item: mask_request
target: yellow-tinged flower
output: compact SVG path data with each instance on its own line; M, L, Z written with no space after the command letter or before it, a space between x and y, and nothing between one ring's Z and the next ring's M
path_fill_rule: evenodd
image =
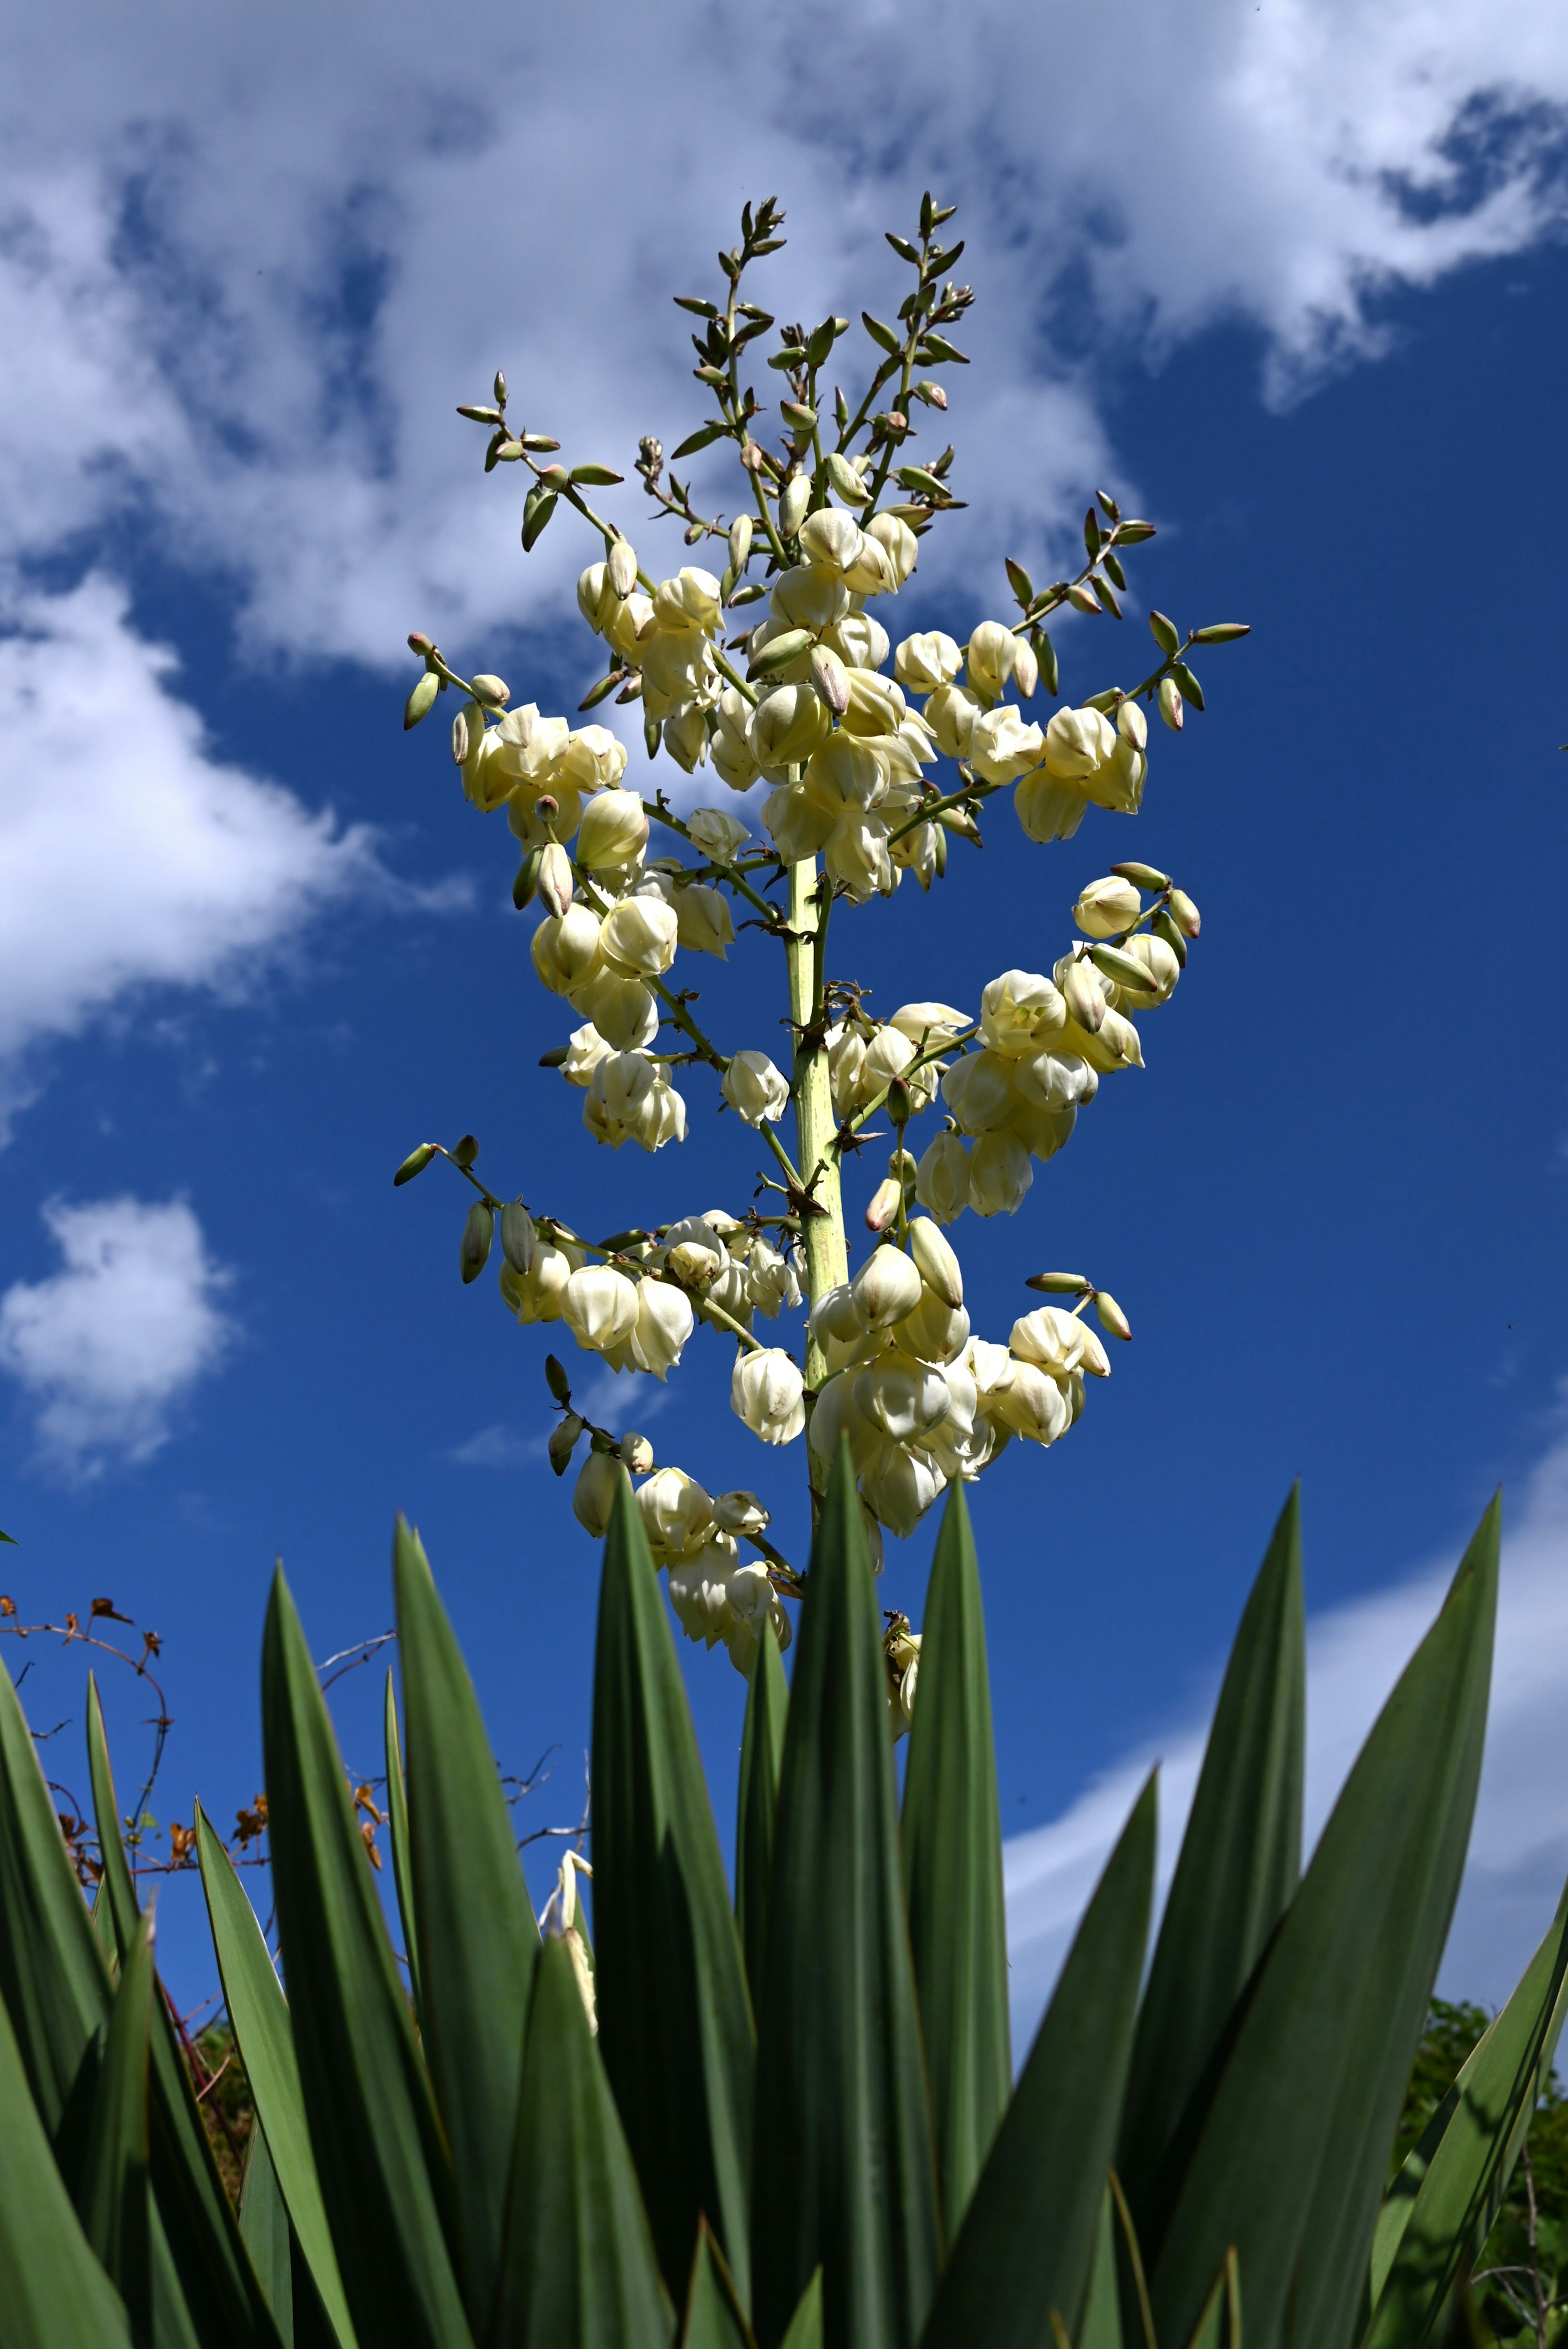
M941 1224L954 1222L969 1203L969 1156L960 1134L950 1131L938 1134L922 1156L917 1165L916 1197Z
M575 847L578 864L594 871L625 865L640 855L648 839L649 824L639 793L617 789L606 789L591 800L583 813Z
M987 1218L1000 1213L1016 1214L1033 1180L1029 1152L1015 1133L1006 1130L986 1132L975 1143L970 1158L970 1202L978 1215Z
M1049 774L1057 781L1082 784L1114 755L1118 740L1114 728L1099 709L1087 708L1057 709L1047 726L1045 739L1045 764Z
M775 1123L781 1119L789 1102L789 1081L766 1054L754 1050L743 1050L732 1056L722 1081L721 1092L747 1123L756 1126L766 1121Z
M895 657L894 672L899 683L906 691L920 694L928 693L953 683L964 663L964 654L954 639L939 630L909 636L900 643Z
M603 960L628 976L645 978L662 975L674 962L678 938L678 919L674 909L658 895L637 895L622 900L605 917L600 928L599 943Z
M638 1314L638 1284L608 1265L589 1265L571 1273L562 1297L562 1317L583 1349L602 1351L622 1343L636 1327Z
M574 903L562 916L547 916L535 930L531 945L531 956L539 978L552 992L562 996L583 985L598 967L600 957L600 924L597 916L583 904Z
M802 1372L788 1353L779 1349L745 1350L738 1354L732 1376L732 1409L763 1442L772 1444L785 1444L799 1436L805 1425Z

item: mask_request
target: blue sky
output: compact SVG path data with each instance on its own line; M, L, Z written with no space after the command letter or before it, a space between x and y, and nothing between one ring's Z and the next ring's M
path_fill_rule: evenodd
M956 1231L978 1328L1004 1334L1024 1272L1081 1262L1122 1299L1138 1333L1069 1443L1012 1448L974 1497L986 1581L1020 1979L1041 1979L1129 1772L1165 1750L1177 1780L1260 1553L1291 1477L1303 1476L1321 1796L1496 1482L1516 1527L1506 1578L1496 1760L1452 1986L1502 1989L1542 1926L1568 1856L1552 1729L1568 1687L1563 1526L1567 1100L1557 1006L1567 735L1560 384L1568 353L1568 36L1528 5L837 12L842 68L808 85L788 55L742 88L740 17L671 11L655 60L613 8L598 51L453 10L448 54L420 60L397 10L343 13L306 77L285 7L269 18L150 11L146 38L104 34L89 70L61 89L84 13L17 13L3 163L0 403L14 451L0 492L0 1520L22 1540L5 1570L25 1618L106 1594L161 1633L175 1717L159 1814L188 1818L193 1790L221 1819L258 1784L255 1656L271 1561L281 1553L322 1655L390 1620L386 1559L393 1508L422 1524L507 1769L554 1748L541 1826L576 1816L596 1564L543 1457L540 1334L455 1268L462 1202L439 1166L394 1195L390 1169L416 1140L473 1129L498 1189L521 1189L587 1230L748 1196L757 1154L692 1083L693 1138L653 1159L597 1150L539 1055L566 1027L529 971L509 842L464 806L440 741L397 730L409 626L569 710L596 670L569 584L586 554L558 523L526 564L516 548L517 499L452 412L499 361L540 429L571 419L573 450L629 470L635 435L696 419L674 290L701 290L744 195L777 187L791 215L779 315L890 305L898 267L882 243L928 181L965 204L974 363L951 410L970 515L900 598L896 630L943 625L958 636L1004 605L1000 557L1061 550L1097 481L1161 526L1133 570L1129 619L1063 631L1063 686L1078 697L1147 667L1149 602L1186 623L1242 616L1254 625L1203 667L1208 714L1157 742L1137 825L1092 813L1076 841L1026 853L1008 813L980 854L853 917L854 975L885 1012L913 995L974 1000L1005 965L1049 968L1077 886L1117 855L1174 871L1202 906L1205 928L1175 1002L1146 1025L1144 1072L1105 1086L1016 1217ZM703 1338L662 1394L605 1405L711 1486L755 1482L802 1547L794 1453L762 1454L727 1407L728 1361ZM770 946L751 937L704 986L728 1034L769 1050L781 1009ZM742 1684L721 1656L686 1652L721 1819L727 1826ZM70 1719L48 1752L78 1778L81 1676L36 1657L34 1716ZM189 1885L169 1888L165 1950L191 1997L206 1987ZM370 1671L335 1692L356 1766L378 1766ZM934 1526L890 1553L886 1600L917 1613ZM138 1692L107 1683L128 1779L143 1747ZM672 570L679 543L625 520Z

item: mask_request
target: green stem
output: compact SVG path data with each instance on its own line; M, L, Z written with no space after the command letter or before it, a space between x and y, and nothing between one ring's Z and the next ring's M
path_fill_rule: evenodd
M789 867L789 939L787 944L790 1014L797 1034L793 1076L798 1158L814 1205L824 1213L802 1215L809 1306L848 1279L848 1257L838 1160L831 1145L836 1128L827 1044L819 1039L822 999L818 972L817 939L828 910L819 898L817 859L811 856ZM807 1385L817 1388L828 1373L821 1348L809 1340L806 1358Z

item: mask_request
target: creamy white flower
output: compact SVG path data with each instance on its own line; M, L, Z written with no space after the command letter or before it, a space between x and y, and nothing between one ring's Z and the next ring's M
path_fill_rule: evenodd
M603 632L606 641L634 667L640 663L641 640L652 633L656 626L653 600L642 591L634 589L606 619Z
M686 820L687 829L694 845L705 855L716 863L730 863L743 843L752 836L747 826L732 814L713 809L700 808L691 812Z
M845 1282L827 1290L810 1309L808 1326L811 1340L820 1346L833 1340L841 1344L853 1344L863 1333L863 1326L857 1310L851 1284Z
M918 1057L917 1048L905 1031L889 1023L879 1027L867 1044L857 1090L861 1101L871 1101L896 1078L904 1077L911 1093L914 1113L919 1113L934 1100L942 1071L941 1062L927 1061L906 1075Z
M855 1375L853 1400L859 1413L893 1441L921 1444L949 1413L949 1397L946 1383L939 1370L910 1355L890 1350Z
M708 747L708 736L704 709L695 705L671 713L663 720L662 738L665 750L686 773L692 773L706 759Z
M599 930L599 947L605 960L627 976L644 978L661 975L672 966L678 939L678 919L673 908L657 896L639 895L622 900L605 917Z
M653 1555L658 1562L697 1556L708 1539L713 1528L713 1506L707 1492L684 1471L673 1466L659 1470L638 1488L634 1495Z
M824 863L830 876L843 886L856 903L863 902L872 894L891 895L899 879L887 850L887 825L877 816L850 812L836 822L823 844Z
M566 1060L562 1063L561 1073L569 1083L584 1089L590 1084L594 1069L611 1048L594 1026L590 1024L576 1029L570 1037Z
M1014 969L1004 972L985 985L982 997L980 1036L988 1050L1013 1059L1021 1059L1040 1050L1066 1030L1068 1015L1067 1003L1057 984L1043 975Z
M582 1261L581 1251L569 1249L542 1236L538 1235L529 1272L521 1274L503 1263L500 1275L501 1294L519 1321L526 1324L558 1320L562 1316L562 1299L572 1272Z
M799 528L799 542L803 560L812 567L841 575L852 570L861 558L864 543L862 531L850 515L836 509L823 508L807 517Z
M1002 1213L1016 1214L1033 1180L1029 1152L1015 1133L1006 1130L985 1133L975 1144L970 1160L970 1203L980 1216L987 1217Z
M712 1506L715 1523L722 1529L734 1535L753 1534L763 1532L770 1521L770 1514L759 1496L743 1487L715 1496Z
M1057 709L1048 723L1045 737L1045 766L1055 781L1081 785L1115 753L1118 739L1114 729L1099 710L1087 708Z
M1074 924L1085 935L1095 939L1106 939L1126 929L1139 918L1141 908L1140 894L1133 883L1116 876L1109 876L1086 884L1071 911Z
M628 1337L636 1325L638 1314L638 1285L610 1266L592 1264L572 1272L562 1297L562 1317L583 1349L598 1351L616 1345Z
M748 748L764 772L807 760L830 733L830 719L826 706L810 685L782 686L767 695L753 711L747 726Z
M958 759L966 757L973 726L982 712L982 705L975 696L955 683L936 688L925 703L923 713L938 751L944 757Z
M881 668L888 657L891 644L886 631L872 615L850 609L821 633L821 642L850 667Z
M983 780L998 784L1011 781L1038 766L1045 740L1038 724L1025 723L1016 708L1008 704L981 712L971 726L966 756Z
M1076 1105L1052 1111L1021 1096L1014 1115L1008 1122L1008 1130L1016 1135L1032 1156L1044 1163L1051 1159L1071 1136L1076 1122ZM1087 1072L1098 1083L1093 1071ZM1016 1064L1016 1069L1026 1064Z
M656 624L638 640L637 656L644 680L643 707L647 716L658 721L710 703L717 693L718 678L707 637L696 630L671 628Z
M559 784L585 795L616 787L626 771L627 756L625 745L607 729L595 724L573 730L562 751L557 773Z
M921 1274L910 1257L892 1245L876 1247L849 1284L853 1308L862 1330L885 1330L912 1311L919 1302L922 1286Z
M748 1123L755 1125L781 1119L789 1102L789 1081L764 1052L745 1050L733 1055L721 1083L722 1095Z
M779 1349L744 1350L738 1355L732 1377L732 1409L762 1441L775 1445L790 1442L801 1433L805 1423L802 1372L788 1354Z
M1099 1072L1107 1075L1125 1067L1143 1067L1140 1034L1131 1022L1113 1009L1106 1009L1097 1032L1075 1035L1076 1050Z
M760 1644L764 1624L771 1619L780 1651L788 1647L793 1631L788 1616L771 1584L766 1567L760 1563L738 1565L724 1585L732 1624L725 1637L731 1661L743 1676L748 1675Z
M760 1234L751 1243L747 1260L746 1276L749 1302L769 1319L776 1319L781 1309L797 1309L802 1299L796 1274L788 1257L773 1247Z
M529 704L505 713L494 729L495 752L506 772L533 796L552 787L573 731L564 717L542 718L536 705Z
M849 706L841 722L851 732L868 737L898 736L906 716L906 706L902 689L894 681L872 669L847 667L844 673L849 691Z
M1142 962L1150 978L1146 990L1117 987L1115 997L1116 1007L1130 1009L1152 1009L1168 999L1181 975L1181 967L1174 951L1164 939L1141 933L1127 940L1123 950L1134 959Z
M1135 814L1141 805L1147 771L1147 756L1124 740L1119 739L1112 755L1086 780L1085 788L1095 803L1111 812Z
M802 784L798 783L776 788L762 804L760 819L785 864L798 863L816 853L829 838L836 820L832 813L809 794Z
M685 1140L685 1102L642 1052L608 1053L595 1067L584 1103L583 1123L596 1138L617 1149L629 1138L646 1151L653 1152L671 1139Z
M595 634L602 634L622 601L610 579L607 564L602 560L588 566L579 575L576 593L580 613Z
M590 1020L607 1046L618 1051L642 1050L655 1040L659 1024L658 1004L648 988L640 980L623 977L618 971L600 966L584 984L572 988L567 1000ZM588 1075L577 1081L587 1083Z
M646 1277L637 1284L638 1309L635 1328L628 1334L633 1365L664 1381L669 1370L678 1364L684 1347L692 1333L695 1319L689 1297L676 1284Z
M737 792L745 792L757 781L759 770L748 749L745 736L731 734L721 726L713 737L709 746L712 764L720 780Z
M800 781L809 795L835 819L847 811L865 811L875 807L887 794L886 771L875 754L849 732L836 730L808 761Z
M888 1023L917 1046L926 1049L948 1047L975 1024L970 1016L939 1001L918 1001L903 1005L892 1014Z
M875 541L882 550L886 564L889 590L896 593L913 573L918 562L919 541L913 530L898 515L884 513L874 516L865 527L865 535Z
M1082 1057L1077 1054L1059 1054L1047 1050L1015 1062L1014 1081L1017 1090L1030 1104L1054 1112L1073 1107L1083 1098L1089 1097L1098 1080Z
M679 946L687 950L712 954L721 960L727 959L727 947L735 941L735 931L728 902L717 889L693 884L676 891L674 900Z
M851 595L838 574L822 568L804 564L781 573L775 581L769 601L770 622L752 633L753 656L773 636L788 630L807 629L814 634L826 630L850 614Z
M972 634L965 651L965 674L972 690L987 703L996 701L1013 674L1019 641L1006 625L993 621L980 624Z
M593 1538L603 1538L607 1532L623 1471L620 1462L606 1452L590 1451L575 1482L573 1499L573 1514Z
M722 610L719 580L710 572L693 566L684 566L676 577L660 582L655 596L655 612L661 628L684 628L712 632L719 623Z
M830 1467L841 1439L849 1443L852 1463L858 1471L877 1454L882 1441L877 1429L860 1413L852 1400L856 1372L851 1369L830 1377L821 1385L810 1423L808 1441L810 1452L823 1465Z
M1057 1383L1030 1361L1017 1361L1009 1384L988 1407L990 1414L1023 1438L1047 1445L1064 1434L1072 1423L1072 1413Z
M705 1640L709 1649L730 1635L736 1624L726 1586L738 1561L738 1548L729 1535L716 1531L695 1557L671 1564L668 1578L671 1604L688 1639Z
M826 1040L835 1109L841 1119L850 1114L857 1102L860 1078L865 1059L866 1037L853 1022L837 1022L827 1030Z
M927 1455L890 1441L882 1444L861 1477L861 1494L882 1524L900 1538L908 1538L943 1489L944 1481Z
M969 1158L960 1135L949 1130L936 1136L917 1163L916 1198L938 1221L944 1224L954 1221L969 1203Z
M1071 838L1076 833L1088 804L1087 793L1057 780L1043 768L1019 781L1015 792L1014 806L1026 837L1041 844Z
M599 963L601 926L597 917L587 906L575 902L563 916L548 916L536 928L531 945L531 956L538 977L551 991L562 996L585 983Z
M927 1287L951 1309L962 1308L964 1298L962 1268L954 1248L929 1217L914 1217L908 1224L908 1237L911 1256Z
M1089 1370L1096 1375L1109 1376L1109 1363L1097 1333L1081 1319L1059 1307L1045 1306L1014 1322L1008 1348L1016 1359L1035 1364L1058 1381L1076 1371Z
M587 803L577 837L576 853L579 864L595 871L629 864L640 854L648 839L649 823L639 794L621 790L604 790Z
M1014 1106L1011 1061L989 1050L967 1054L949 1068L942 1081L943 1097L960 1127L968 1134L983 1133L1006 1124Z

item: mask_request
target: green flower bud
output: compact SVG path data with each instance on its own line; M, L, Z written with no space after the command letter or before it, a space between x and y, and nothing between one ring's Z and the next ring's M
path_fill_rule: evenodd
M552 1354L547 1354L544 1366L547 1383L552 1396L559 1404L567 1405L571 1400L571 1389L568 1376L561 1361Z
M551 1466L557 1476L562 1475L570 1463L576 1440L583 1430L583 1421L574 1413L568 1413L551 1433L547 1448Z
M454 1163L460 1168L466 1169L471 1166L479 1155L480 1145L476 1137L471 1134L464 1134L453 1146L450 1154Z
M407 699L403 720L404 730L407 730L419 722L432 706L439 690L440 679L432 672L428 670L418 679Z
M1161 681L1159 688L1159 705L1161 718L1171 730L1181 731L1183 721L1183 709L1181 694L1172 678L1167 677Z
M394 1175L394 1186L401 1186L422 1172L436 1154L435 1145L421 1143L402 1163Z
M1031 1277L1024 1284L1032 1289L1049 1294L1083 1294L1091 1291L1092 1285L1086 1277L1057 1272L1048 1272Z
M500 1217L500 1237L503 1255L507 1263L517 1272L526 1275L531 1268L534 1251L534 1233L532 1220L520 1198L503 1206Z
M484 1268L490 1250L494 1224L493 1213L486 1203L477 1200L469 1210L465 1223L460 1247L460 1273L465 1285L471 1283Z

